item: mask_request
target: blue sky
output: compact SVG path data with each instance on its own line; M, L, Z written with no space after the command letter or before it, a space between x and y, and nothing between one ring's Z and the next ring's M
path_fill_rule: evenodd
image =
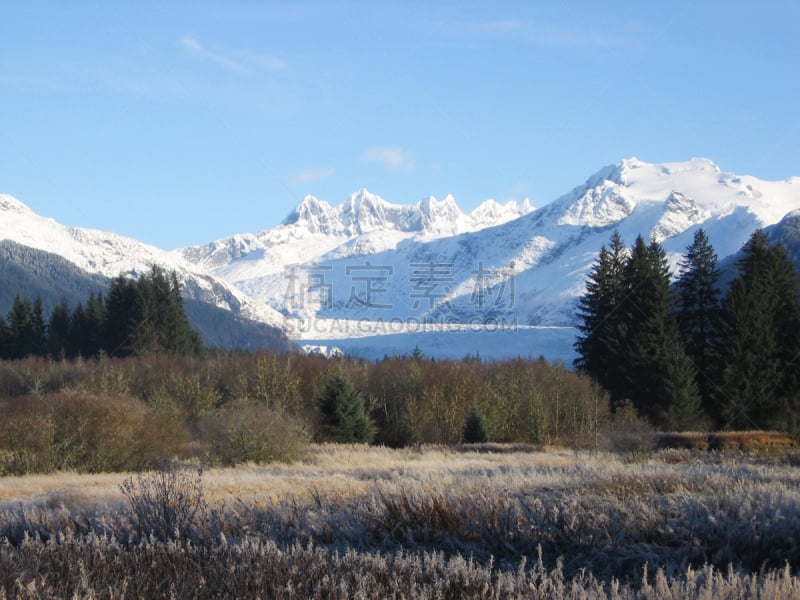
M528 197L538 207L569 191L603 166L633 155L650 163L708 156L726 170L773 180L800 174L800 4L796 2L240 2L47 2L6 0L0 4L0 191L63 223L115 231L167 249L206 242L235 233L257 231L277 225L307 193L337 204L362 186L394 203L412 203L429 195L453 194L466 211L490 197L500 201Z

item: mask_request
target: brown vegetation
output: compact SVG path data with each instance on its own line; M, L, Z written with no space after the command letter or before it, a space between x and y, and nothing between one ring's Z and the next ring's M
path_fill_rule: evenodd
M231 465L251 461L291 460L300 456L309 439L326 440L326 428L317 401L332 374L343 377L363 401L377 444L399 447L421 444L459 444L470 409L481 412L489 442L568 446L577 449L599 449L609 416L607 397L588 380L558 365L520 360L498 363L471 361L433 361L417 358L390 358L377 362L259 353L219 355L203 359L156 354L137 358L63 361L55 362L34 358L0 364L0 473L11 474L73 470L90 472L135 470L152 465L160 457L201 460L209 464Z
M606 598L798 597L800 581L793 573L800 565L800 463L793 438L768 432L658 434L628 406L620 405L612 418L606 396L584 377L543 361L478 362L391 358L375 363L265 353L191 358L155 354L139 358L49 362L38 358L0 364L0 473L0 597L405 598ZM332 375L343 376L363 400L380 446L313 444L326 433L316 400ZM459 445L470 409L480 413L489 442ZM139 475L107 475L106 471L139 471Z
M689 432L677 432L656 434L655 443L659 448L681 448L695 450L749 450L756 451L787 450L797 448L798 444L794 437L781 432L769 431L725 431L711 433Z
M0 545L0 597L92 597L435 598L792 598L800 595L800 580L793 573L800 564L800 472L793 468L749 464L745 454L714 454L714 461L663 462L659 455L639 463L626 463L609 454L457 451L441 447L393 450L356 446L312 446L305 461L293 464L205 471L166 469L130 478L105 505L81 509L53 496L0 504L0 534L8 541ZM94 475L74 475L74 486L89 487ZM70 484L58 475L62 496Z

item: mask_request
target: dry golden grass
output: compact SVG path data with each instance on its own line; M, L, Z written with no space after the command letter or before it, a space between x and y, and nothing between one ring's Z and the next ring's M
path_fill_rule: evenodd
M380 447L352 445L319 444L311 446L302 460L294 463L261 465L249 464L231 468L212 468L204 471L203 479L210 504L221 506L236 501L261 505L307 498L312 494L345 499L366 494L378 482L429 481L445 487L456 484L464 486L464 475L486 473L504 469L555 468L571 466L580 463L618 461L613 455L604 455L600 458L565 450L554 450L547 452L471 452L436 446L426 446L416 449L391 449ZM100 474L58 473L49 475L32 475L0 477L0 506L18 504L41 506L62 506L76 510L96 510L106 506L115 506L124 502L119 486L128 475L124 473Z
M664 448L680 448L696 450L742 450L765 451L793 449L799 446L795 438L785 433L773 431L727 431L723 432L706 433L696 432L676 432L657 434L657 447Z

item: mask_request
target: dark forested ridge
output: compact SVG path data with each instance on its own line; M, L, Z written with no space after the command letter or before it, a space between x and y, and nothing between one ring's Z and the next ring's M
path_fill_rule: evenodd
M4 315L11 309L16 296L32 299L41 297L45 313L51 312L63 297L73 305L85 300L92 293L98 294L107 288L109 282L107 278L86 272L60 256L25 246L9 240L1 240L0 245L0 314Z
M90 294L99 295L109 287L110 279L88 273L58 255L31 248L8 240L1 240L0 245L0 316L5 316L11 311L16 296L33 301L40 297L44 315L49 315L65 298L70 309L81 303L86 303ZM184 307L191 326L201 334L202 340L207 347L250 350L263 349L286 351L291 348L291 343L282 331L269 325L241 318L226 310L198 300L185 300Z
M253 350L267 349L279 352L288 352L294 348L293 344L283 332L279 329L263 323L242 318L226 310L198 300L184 300L184 307L190 323L200 334L206 346L212 348L247 350Z

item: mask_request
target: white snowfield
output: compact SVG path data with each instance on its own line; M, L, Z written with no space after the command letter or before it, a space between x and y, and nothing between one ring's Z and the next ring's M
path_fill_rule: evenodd
M755 228L773 224L800 207L800 178L772 182L725 172L708 159L650 165L634 158L601 169L580 186L537 210L527 201L502 204L489 200L468 214L461 211L451 195L440 201L432 197L410 204L393 204L362 189L337 206L308 195L280 225L255 233L245 233L169 253L112 234L66 227L36 215L10 196L0 196L0 236L61 255L89 271L113 276L123 272L140 272L154 262L177 270L185 280L197 281L196 286L221 285L250 314L270 323L279 323L297 343L322 352L342 351L371 358L410 353L416 345L429 356L454 357L479 354L483 358L544 357L569 362L574 358L575 306L599 250L616 228L629 246L638 234L661 241L674 266L700 226L704 228L721 259L739 250Z

